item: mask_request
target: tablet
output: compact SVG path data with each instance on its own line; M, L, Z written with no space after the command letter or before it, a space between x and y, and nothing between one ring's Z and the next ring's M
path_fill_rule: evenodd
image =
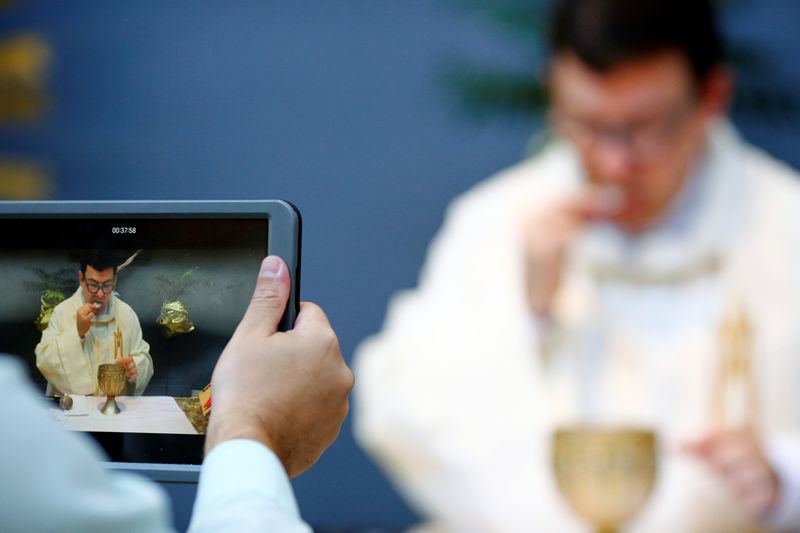
M48 414L65 428L89 433L106 451L113 463L120 465L199 465L203 460L204 422L197 395L209 382L218 357L239 322L251 298L262 258L275 254L286 260L292 280L291 297L279 329L291 329L299 308L301 219L296 207L281 200L238 201L0 202L0 293L5 297L0 309L0 351L22 358L43 398L71 395L74 407L65 411L56 400L46 402ZM107 399L97 380L97 367L122 357L134 361L135 376L127 375L122 393L115 399L121 412L113 416L100 412Z

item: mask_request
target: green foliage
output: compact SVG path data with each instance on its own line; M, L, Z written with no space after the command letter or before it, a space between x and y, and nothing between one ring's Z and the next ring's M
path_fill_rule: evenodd
M506 0L460 0L459 4L469 9L502 31L528 42L539 43L547 30L549 7L542 1Z
M164 273L159 273L156 277L162 286L158 290L158 294L164 300L176 300L185 294L192 288L198 285L202 285L208 287L212 285L210 281L199 279L192 275L200 268L196 266L183 272L176 277L172 277Z
M445 74L444 81L452 92L458 95L458 102L465 112L473 116L488 116L500 113L508 115L520 114L526 117L540 113L546 105L547 99L543 84L534 74L499 70L486 67L478 68L465 65L452 66Z
M47 271L38 267L26 267L26 269L36 275L37 281L23 281L23 285L26 290L40 294L46 291L53 291L60 292L64 294L72 294L78 287L76 270L67 268L63 268L56 271Z

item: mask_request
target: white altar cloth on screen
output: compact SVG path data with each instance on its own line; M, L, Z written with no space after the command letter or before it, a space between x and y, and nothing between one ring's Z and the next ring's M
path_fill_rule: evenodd
M73 410L63 411L56 406L49 408L51 416L66 429L80 431L138 433L191 434L198 434L172 396L122 396L115 398L122 412L117 415L103 415L99 409L107 399L102 396L74 396Z

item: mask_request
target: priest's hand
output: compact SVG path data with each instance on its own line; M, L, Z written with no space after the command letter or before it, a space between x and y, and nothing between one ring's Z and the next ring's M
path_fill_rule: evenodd
M92 325L92 321L95 316L93 307L91 303L87 303L78 308L76 315L77 330L78 334L81 338L85 337Z
M546 316L551 312L554 298L559 286L567 252L570 246L586 225L593 220L609 218L619 210L621 201L619 195L609 188L587 187L578 192L554 202L545 208L534 214L528 219L527 234L528 268L528 292L531 308L537 315Z
M120 365L125 368L125 373L127 381L135 381L138 375L137 367L133 357L129 356L116 359L115 363Z
M279 257L268 257L263 261L253 297L246 313L220 357L213 373L211 383L213 408L210 416L206 440L206 454L223 441L239 438L257 440L273 450L290 476L298 475L310 467L335 440L348 410L348 396L353 384L353 374L343 360L337 338L322 310L314 304L303 302L293 331L277 332L277 327L287 303L290 283L287 266Z
M728 430L715 433L697 441L686 443L684 450L704 461L709 467L721 477L741 504L755 517L764 518L773 510L779 498L780 488L779 479L774 469L768 461L755 434L749 430Z

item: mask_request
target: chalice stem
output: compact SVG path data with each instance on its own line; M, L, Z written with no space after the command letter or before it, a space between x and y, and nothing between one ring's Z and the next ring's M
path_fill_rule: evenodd
M617 533L617 528L612 526L604 526L602 527L597 527L596 529L596 533Z

